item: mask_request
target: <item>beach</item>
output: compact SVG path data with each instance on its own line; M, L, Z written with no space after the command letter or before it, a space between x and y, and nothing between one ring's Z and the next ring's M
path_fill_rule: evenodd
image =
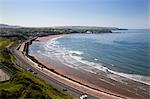
M74 80L71 78L69 78L64 75L63 75L56 71L51 69L49 69L46 67L41 68L41 66L40 66L42 62L40 63L39 59L38 62L34 59L29 57L29 55L27 55L27 51L26 50L28 49L26 49L28 45L31 40L30 40L23 42L20 46L19 44L15 51L15 56L16 54L17 59L21 60L24 63L20 63L18 64L22 64L23 68L29 68L29 66L31 66L30 68L34 69L40 76L43 75L41 76L45 75L44 77L45 81L46 80L54 79L53 80L49 82L57 81L57 83L61 83L61 86L64 87L67 86L67 89L69 86L69 90L71 87L71 90L75 91L77 90L78 95L77 95L79 99L79 96L83 93L90 95L88 96L90 97L94 97L91 99L98 99L96 98L100 97L104 99L119 99L117 98L121 96L119 96L108 93L104 93L106 92L96 90L88 86L86 86L79 82ZM23 51L19 50L23 48L24 48L23 50L25 51ZM49 77L47 78L45 79L45 77ZM51 66L53 66L52 64ZM63 86L62 85L63 83Z
M40 37L37 38L36 41L43 42L45 42L53 38L55 38L63 36L62 34L58 35L51 35Z
M67 76L67 77L77 81L82 82L82 83L87 85L94 89L108 93L109 93L120 96L127 98L135 98L139 97L143 99L146 99L146 97L149 97L149 85L148 85L134 81L124 77L118 76L120 75L113 74L108 71L107 73L102 71L100 71L96 72L96 74L85 71L87 70L79 69L74 69L67 66L61 62L57 60L55 60L55 57L49 58L49 59L43 56L38 54L33 54L35 55L31 55L41 63L48 67L48 68L53 69L63 75ZM37 41L42 42L45 42L50 39L65 36L63 35L51 35L53 36L39 37L35 40ZM80 67L81 66L86 64L80 63ZM117 79L114 79L115 78Z

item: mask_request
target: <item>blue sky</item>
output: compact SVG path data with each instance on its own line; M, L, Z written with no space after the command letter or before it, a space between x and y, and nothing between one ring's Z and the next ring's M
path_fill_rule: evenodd
M150 3L149 0L0 0L0 23L12 24L13 25L34 26L44 27L47 26L64 26L75 25L94 26L107 26L125 28L150 28L150 18L149 20L150 14L149 8Z

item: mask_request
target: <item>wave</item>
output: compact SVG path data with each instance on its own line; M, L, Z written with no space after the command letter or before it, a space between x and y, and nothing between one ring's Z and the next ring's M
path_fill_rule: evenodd
M84 52L78 51L69 51L70 54L82 55L83 53Z
M114 74L136 81L146 84L150 85L150 76L145 76L133 74L119 73L121 72L114 71L106 67L99 63L92 62L82 59L84 58L80 56L83 54L84 54L84 52L78 51L74 51L68 50L68 49L61 46L57 40L58 39L62 37L56 37L58 38L54 38L50 40L45 44L43 46L45 50L45 53L47 54L43 54L49 57L53 55L53 56L57 58L57 60L61 62L62 64L66 64L65 65L75 69L82 69L89 72L96 74L97 74L98 70L103 71L109 74L111 73ZM107 75L112 79L116 79L118 82L118 79L114 78L112 77L114 76ZM98 61L98 59L96 58L93 60ZM109 64L113 66L115 65L111 64ZM97 71L94 70L96 69Z

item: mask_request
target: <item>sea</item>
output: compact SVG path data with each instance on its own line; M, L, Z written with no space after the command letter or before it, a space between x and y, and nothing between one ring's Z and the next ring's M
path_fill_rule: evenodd
M51 39L46 42L33 42L31 46L29 48L29 54L32 55L36 54L37 55L41 55L46 57L49 58L55 57L55 60L57 60L70 67L76 69L83 69L87 71L88 72L94 73L95 69L106 72L106 73L109 72L137 81L150 85L150 30L148 29L131 29L127 30L117 30L112 32L114 33L88 34L83 34L79 33L75 34L70 34L66 35L56 38ZM86 64L81 66L80 63L84 64Z

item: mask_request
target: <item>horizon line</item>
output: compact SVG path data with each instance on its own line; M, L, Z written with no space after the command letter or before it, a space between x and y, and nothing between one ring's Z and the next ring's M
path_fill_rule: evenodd
M85 26L90 27L99 27L106 28L104 27L109 28L113 28L126 29L150 29L150 28L128 28L124 27L110 26L105 26L91 25L53 25L49 26L51 25L47 26L31 26L16 24L12 24L4 23L0 23L1 24L11 26L15 26L29 28L44 28L57 27L67 27L71 26L69 27L74 26L87 27Z

